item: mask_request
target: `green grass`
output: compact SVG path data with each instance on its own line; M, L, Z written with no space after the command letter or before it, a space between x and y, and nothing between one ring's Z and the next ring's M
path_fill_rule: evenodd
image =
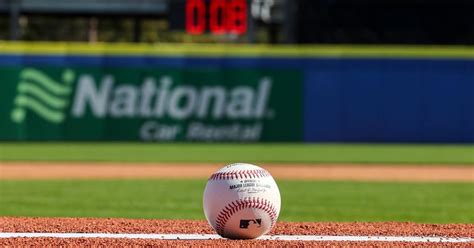
M282 210L279 220L292 221L409 221L431 223L474 223L474 184L470 183L387 183L295 181L278 181L282 196ZM8 181L0 181L0 216L56 216L151 218L174 219L204 219L202 208L202 194L206 182L202 180L87 180L61 181Z
M110 161L133 162L216 162L223 163L239 161L246 162L272 162L281 163L285 162L304 163L405 163L428 164L457 164L474 165L474 145L411 145L369 144L278 144L274 143L268 144L175 144L113 143L0 143L0 161Z

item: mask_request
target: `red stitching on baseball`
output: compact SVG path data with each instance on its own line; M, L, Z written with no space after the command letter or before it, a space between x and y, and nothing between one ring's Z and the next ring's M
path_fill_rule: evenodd
M219 180L238 179L259 178L270 176L270 174L268 171L261 169L258 169L254 170L247 170L239 171L219 172L215 173L210 176L209 180Z
M234 213L241 210L245 208L255 208L260 209L264 211L269 215L272 222L271 227L272 229L276 221L277 213L273 204L269 201L265 199L257 198L254 197L250 198L246 198L241 200L237 200L231 203L224 207L218 215L216 219L216 231L219 235L223 236L224 232L224 227L227 222Z

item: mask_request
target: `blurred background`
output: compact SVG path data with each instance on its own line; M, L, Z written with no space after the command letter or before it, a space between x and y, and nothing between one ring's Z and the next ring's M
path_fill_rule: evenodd
M371 0L295 0L252 0L240 1L198 0L194 1L180 0L139 0L135 1L119 0L104 1L98 0L64 1L42 0L0 0L0 40L108 42L144 42L149 43L172 42L225 42L248 43L298 44L435 44L468 45L474 43L473 2L466 0L431 0L398 1L392 0L379 1ZM227 19L237 18L233 21Z
M12 121L2 123L1 140L68 140L99 141L103 140L128 141L146 140L165 141L254 141L461 143L472 143L474 139L473 49L474 33L474 5L471 1L457 0L412 1L280 0L112 0L53 1L47 0L0 0L0 35L2 50L4 104L1 108L4 118ZM71 92L60 94L45 83L52 81L69 85ZM103 81L108 75L113 77L111 89ZM41 119L63 124L53 127ZM89 130L78 135L76 130L85 127ZM23 82L15 93L15 86L19 81ZM149 122L158 119L162 122Z

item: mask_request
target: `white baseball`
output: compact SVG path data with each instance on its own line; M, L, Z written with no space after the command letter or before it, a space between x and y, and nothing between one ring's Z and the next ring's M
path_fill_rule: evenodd
M204 211L206 218L209 223L220 236L232 239L254 239L269 232L275 224L279 214L281 203L280 193L277 185L273 178L267 170L251 164L239 163L234 163L226 166L215 173L209 178L204 192L203 203Z

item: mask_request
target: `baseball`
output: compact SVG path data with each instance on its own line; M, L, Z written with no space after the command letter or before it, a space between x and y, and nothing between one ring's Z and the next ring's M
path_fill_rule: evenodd
M203 203L204 212L207 220L212 227L220 236L231 239L254 239L269 232L275 224L279 214L281 203L280 193L277 185L273 178L268 171L255 165L242 163L234 163L226 166L211 175L204 190Z

